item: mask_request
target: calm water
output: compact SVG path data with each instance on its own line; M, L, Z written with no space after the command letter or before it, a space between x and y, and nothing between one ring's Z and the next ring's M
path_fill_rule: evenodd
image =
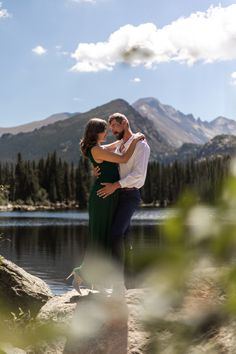
M70 285L65 284L63 280L71 271L73 267L80 264L84 254L86 239L88 235L88 215L86 212L72 211L47 211L45 212L0 212L0 233L3 237L0 243L0 253L8 259L12 261L32 274L37 276L44 280L50 287L55 294L60 294L72 289ZM160 230L159 226L168 215L173 212L172 210L160 209L143 209L136 212L133 218L130 233L133 242L134 256L136 251L148 247L159 247L161 242Z

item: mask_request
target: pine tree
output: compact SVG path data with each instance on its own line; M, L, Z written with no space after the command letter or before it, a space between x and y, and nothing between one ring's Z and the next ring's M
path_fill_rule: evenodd
M25 198L25 182L26 178L25 173L25 165L22 159L21 153L18 153L17 158L17 163L15 169L15 177L16 181L15 194L15 199L18 200L24 200Z
M70 174L70 182L71 196L71 200L74 201L75 201L76 197L76 187L75 172L75 168L73 162L71 163Z
M63 185L64 189L64 199L67 203L68 202L71 200L71 188L70 179L69 166L67 162L64 162L63 168L64 176L64 181Z

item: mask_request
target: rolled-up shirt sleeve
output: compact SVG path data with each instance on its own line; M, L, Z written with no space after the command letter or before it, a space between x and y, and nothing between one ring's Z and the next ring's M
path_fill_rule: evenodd
M125 177L119 180L119 182L121 186L121 188L133 188L131 187L141 188L144 184L146 176L149 157L150 155L150 148L146 141L139 141L136 146L134 154L134 160L132 168L129 174Z

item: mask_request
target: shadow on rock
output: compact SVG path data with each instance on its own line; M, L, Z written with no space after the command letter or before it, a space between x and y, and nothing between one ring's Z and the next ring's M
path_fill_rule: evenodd
M95 293L91 293L85 297L82 302L78 301L72 321L71 333L64 348L63 354L73 354L77 353L82 354L127 354L128 340L128 308L124 297L110 297L103 294Z

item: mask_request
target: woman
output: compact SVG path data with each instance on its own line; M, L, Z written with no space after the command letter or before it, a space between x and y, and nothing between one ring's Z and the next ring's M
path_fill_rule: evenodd
M99 166L100 168L100 175L96 180L92 188L89 199L89 232L88 251L92 251L105 254L109 257L111 253L111 237L110 233L113 217L117 204L119 195L118 190L104 199L99 197L97 194L97 190L101 188L101 183L111 182L115 182L119 180L118 164L127 162L134 152L137 142L143 139L144 135L140 133L136 134L136 137L134 138L127 151L122 155L117 154L111 151L117 143L102 146L101 144L106 140L107 134L107 121L97 118L92 118L88 123L85 130L84 136L80 144L82 154L90 160L94 167ZM77 275L80 274L81 267L73 269Z

